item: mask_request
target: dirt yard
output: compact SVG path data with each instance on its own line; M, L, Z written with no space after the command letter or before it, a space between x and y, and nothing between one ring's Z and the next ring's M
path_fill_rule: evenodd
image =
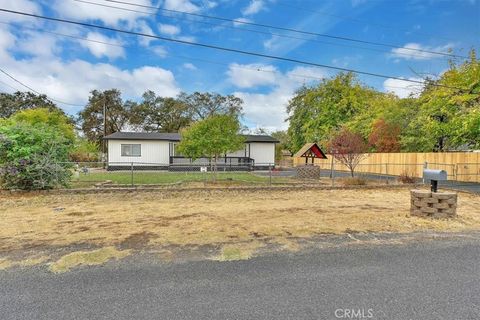
M113 253L124 251L156 249L161 250L177 246L214 246L223 248L227 256L235 253L237 244L245 244L247 249L251 251L265 242L288 246L291 239L308 238L323 234L331 234L367 232L411 232L428 230L443 231L457 231L480 230L480 197L464 193L459 194L458 218L446 220L433 220L409 216L410 197L408 189L390 189L386 190L327 190L287 191L273 190L251 191L229 191L213 190L209 191L113 193L109 194L19 196L2 196L0 203L0 266L27 265L49 261L52 252L64 254L80 250L108 248ZM20 258L23 262L14 262Z

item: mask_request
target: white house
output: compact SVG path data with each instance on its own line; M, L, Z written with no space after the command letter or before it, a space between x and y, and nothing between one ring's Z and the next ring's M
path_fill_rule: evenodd
M200 170L200 166L209 166L209 159L205 158L201 158L194 161L179 154L176 150L176 145L180 142L181 138L180 134L176 133L158 133L154 132L150 133L138 132L117 132L105 137L108 148L108 153L107 160L109 169L114 170L129 167L133 165L137 169L177 170L188 169L188 170L195 169ZM245 146L240 150L225 155L216 162L221 170L235 170L266 169L275 163L275 144L279 142L271 136L263 135L244 135L245 139Z

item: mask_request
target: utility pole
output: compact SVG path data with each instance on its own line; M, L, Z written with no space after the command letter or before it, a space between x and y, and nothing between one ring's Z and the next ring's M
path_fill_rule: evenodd
M106 100L104 95L103 102L103 130L102 149L102 153L103 161L106 161L106 142L105 138L106 134L106 128L107 122L106 115L107 117L106 110Z

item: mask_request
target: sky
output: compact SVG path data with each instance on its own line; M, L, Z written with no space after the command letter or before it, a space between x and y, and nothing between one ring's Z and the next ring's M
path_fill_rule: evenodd
M480 0L439 1L435 0L170 0L123 0L137 6L98 0L44 0L0 0L0 8L88 23L174 39L230 48L407 79L418 80L425 76L436 77L448 69L450 57L426 52L450 52L459 56L467 56L471 48L480 49ZM222 51L168 41L44 20L7 13L0 13L0 68L24 84L56 101L69 114L76 114L86 103L91 90L121 89L123 98L138 101L146 90L151 90L162 96L174 97L181 92L216 92L222 94L232 94L244 100L243 124L252 129L282 130L288 128L286 106L298 88L304 85L312 85L324 78L334 76L338 70ZM401 97L417 92L422 86L395 79L359 75L359 79L365 84L381 91L392 92ZM385 44L392 46L366 44L308 34L242 24L241 21ZM0 74L0 91L9 92L29 90L4 74ZM236 20L236 22L205 18L197 15L206 15ZM413 51L404 48L412 48L426 51ZM161 10L141 7L152 6ZM458 63L464 58L456 57Z

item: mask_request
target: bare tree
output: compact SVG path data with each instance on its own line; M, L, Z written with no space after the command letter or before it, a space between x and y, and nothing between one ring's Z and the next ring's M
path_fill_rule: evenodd
M367 146L362 136L358 134L353 132L346 128L343 128L335 135L331 138L328 144L328 149L335 159L347 167L350 171L352 177L354 177L354 171L358 164L366 157L365 153L367 150Z

